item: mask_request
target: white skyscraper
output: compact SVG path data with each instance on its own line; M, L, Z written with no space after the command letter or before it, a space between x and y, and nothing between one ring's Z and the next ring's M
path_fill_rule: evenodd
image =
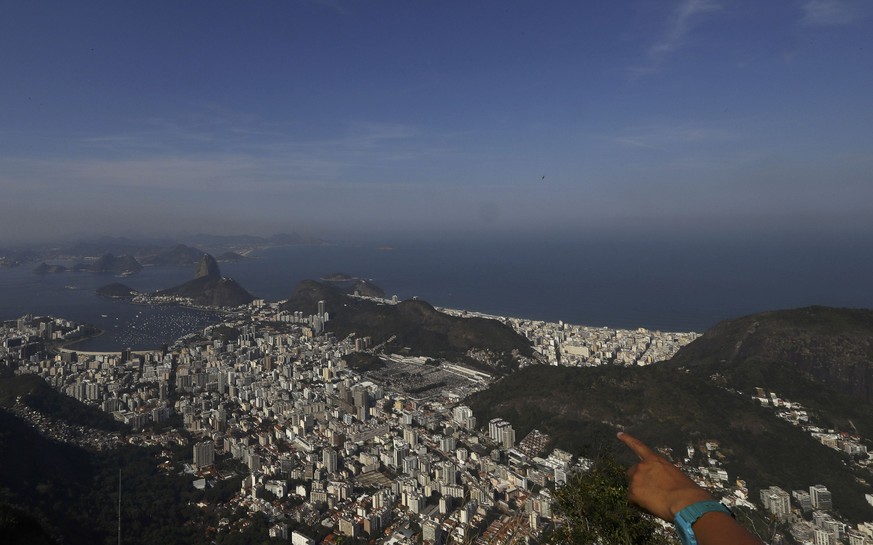
M214 463L214 444L210 441L204 441L206 442L196 443L193 448L193 465L197 466L199 469L210 466Z
M332 473L336 472L337 468L337 453L334 449L330 448L325 448L323 451L323 465L325 469L328 473Z

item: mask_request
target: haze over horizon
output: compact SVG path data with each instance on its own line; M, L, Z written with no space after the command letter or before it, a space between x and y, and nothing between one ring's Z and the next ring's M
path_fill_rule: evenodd
M85 234L202 232L267 234L292 231L333 238L391 233L650 232L710 234L811 232L873 234L873 46L873 4L860 0L803 0L775 3L705 0L608 2L451 2L425 3L326 0L248 4L161 1L144 3L50 2L8 4L0 21L0 151L0 243Z

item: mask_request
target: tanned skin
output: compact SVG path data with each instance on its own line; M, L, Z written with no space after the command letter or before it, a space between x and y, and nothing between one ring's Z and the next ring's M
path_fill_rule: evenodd
M620 432L617 437L640 457L640 462L628 469L629 485L629 500L654 515L668 522L673 522L678 512L697 501L715 500L707 491L697 485L675 466L638 439L626 433ZM761 541L738 523L729 514L722 512L709 512L700 517L693 525L693 530L699 545L764 545Z

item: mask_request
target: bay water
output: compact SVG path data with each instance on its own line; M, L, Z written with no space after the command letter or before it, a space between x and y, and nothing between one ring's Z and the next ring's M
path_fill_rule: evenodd
M298 282L338 272L367 279L401 299L416 296L434 305L524 318L620 328L646 328L667 331L704 331L721 320L766 310L814 305L873 308L873 241L863 237L794 237L663 239L639 237L470 237L463 238L383 239L351 244L275 247L255 251L244 261L220 264L223 275L235 278L255 296L272 301L289 298ZM107 332L78 346L83 350L117 350L124 347L149 349L220 320L220 314L172 306L142 306L96 296L96 288L115 281L146 292L177 285L193 277L195 266L148 267L128 278L85 272L36 275L29 265L0 270L0 319L14 319L26 313L63 317L96 325Z

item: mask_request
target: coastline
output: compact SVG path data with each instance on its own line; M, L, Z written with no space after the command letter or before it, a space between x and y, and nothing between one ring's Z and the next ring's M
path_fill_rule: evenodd
M760 267L761 245L744 246L742 253L716 252L692 242L670 244L663 253L645 242L597 241L558 237L531 245L516 241L512 244L446 241L399 245L392 252L376 251L373 246L301 246L277 247L256 251L257 259L227 265L227 273L264 301L286 300L300 280L321 278L338 271L369 280L403 300L415 295L438 308L473 309L484 314L575 324L595 324L615 328L672 331L705 331L723 319L774 309L815 305L873 308L868 284L873 265L873 248L869 242L857 247L872 251L849 254L812 246L830 256L826 270L805 268L810 249L804 246L802 254L782 246L767 254L776 266L763 272ZM112 314L105 307L118 299L92 299L89 291L104 282L100 275L38 277L28 271L4 268L0 270L0 313L9 321L29 312L39 315L62 315L88 323L88 314ZM132 285L143 293L182 281L188 272L177 266L147 266ZM555 248L574 250L559 267L546 260ZM645 258L647 274L638 279L639 259ZM74 277L80 290L64 289ZM111 324L100 323L111 337L115 332ZM829 271L845 271L829 282ZM549 279L530 286L530 278ZM791 274L800 268L810 274Z
M222 314L229 314L234 312L225 307L208 307L200 306L178 302L169 302L165 301L157 302L141 301L130 300L126 303L133 305L155 308L168 307L175 307L204 312L212 312Z
M72 349L69 347L83 342L103 336L107 331L89 323L87 326L95 331L91 334L83 336L73 340L69 340L58 344L56 347L59 352L79 352L78 350Z

